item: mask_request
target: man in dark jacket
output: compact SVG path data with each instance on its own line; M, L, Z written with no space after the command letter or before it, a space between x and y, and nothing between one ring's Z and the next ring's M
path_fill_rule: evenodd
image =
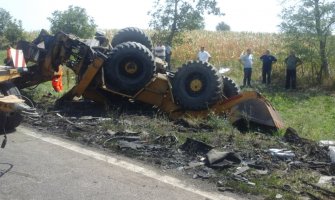
M265 52L260 58L263 64L262 67L262 83L265 84L269 85L271 82L271 76L272 64L276 62L278 60L272 55L270 55L270 51L268 50L265 51Z
M165 47L165 53L166 55L165 60L167 63L167 70L170 71L171 71L171 64L170 64L172 52L171 46L168 44L166 44Z
M289 89L291 85L292 90L293 89L296 89L296 67L302 64L302 62L300 58L296 57L295 52L293 51L291 51L289 56L285 59L286 69L286 81L285 88L288 89Z

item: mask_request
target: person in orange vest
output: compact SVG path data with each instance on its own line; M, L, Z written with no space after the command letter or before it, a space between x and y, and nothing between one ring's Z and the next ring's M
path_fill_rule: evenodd
M52 81L52 85L55 91L57 92L61 92L63 90L62 79L63 72L61 67L59 67L59 69L56 75L53 76Z

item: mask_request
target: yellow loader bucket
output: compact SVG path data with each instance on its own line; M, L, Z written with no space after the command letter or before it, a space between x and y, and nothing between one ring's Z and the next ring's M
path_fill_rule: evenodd
M226 114L230 122L239 126L238 122L241 121L254 124L258 126L260 125L266 128L274 129L276 130L284 128L284 124L279 114L266 98L259 93L254 91L247 91L239 94L230 98L219 101L207 109L198 111L183 110L177 106L171 106L172 104L166 107L158 106L169 113L172 119L176 119L182 117L190 117L203 118L208 116L212 113L219 115Z
M246 122L251 122L255 124L262 125L269 127L272 127L278 129L284 128L284 124L281 118L278 113L268 100L266 100L263 96L256 92L249 92L245 93L242 93L240 101L235 105L231 107L230 112L229 118L232 123L236 123L240 120L244 120ZM254 98L244 98L250 96L254 96Z

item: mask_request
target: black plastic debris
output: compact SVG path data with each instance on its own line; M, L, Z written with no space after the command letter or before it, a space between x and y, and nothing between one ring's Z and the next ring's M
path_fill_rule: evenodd
M190 154L205 154L209 152L213 147L203 142L199 141L189 138L187 138L184 144L182 144L179 148L184 151Z
M286 142L295 144L299 144L303 143L303 139L299 136L296 130L291 127L288 127L286 131L283 138Z
M206 156L206 165L212 168L228 168L233 166L242 162L242 158L237 153L231 152L221 152L213 149L207 153Z

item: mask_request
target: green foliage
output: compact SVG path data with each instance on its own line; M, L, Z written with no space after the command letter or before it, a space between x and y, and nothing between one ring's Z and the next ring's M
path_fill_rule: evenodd
M23 34L24 31L22 27L22 24L20 20L13 19L9 12L8 12L2 8L0 8L0 49L4 49L5 48L9 45L13 45L18 41L22 39L23 39L24 33Z
M0 8L0 36L3 36L8 24L10 23L12 17L11 16L9 12L2 8Z
M40 31L32 31L30 32L24 32L23 35L23 39L24 37L26 41L32 41L39 35Z
M294 5L288 5L283 9L281 17L282 17L283 21L280 25L281 29L285 34L288 45L288 47L303 55L308 58L315 58L315 62L319 63L321 68L313 71L317 75L319 83L322 79L324 75L327 79L330 75L329 62L329 51L331 47L328 41L328 39L335 27L335 2L328 0L324 1L314 0L294 0Z
M219 31L230 31L230 26L227 24L223 22L221 22L216 26L216 30Z
M185 39L185 33L181 32L180 32L177 34L175 34L173 39L170 43L169 40L170 32L167 30L157 30L152 33L151 38L154 44L158 44L159 43L171 45L171 44L178 45L182 45L186 42L188 42Z
M12 20L7 26L7 28L5 32L5 36L9 42L11 46L14 46L19 40L23 39L24 34L24 30L23 30L21 21Z
M22 93L30 99L37 102L42 105L45 104L53 104L56 100L62 96L73 87L76 83L76 75L69 69L65 67L64 66L63 71L64 73L62 77L63 87L63 91L59 92L54 91L54 90L50 81L45 82L38 85L23 89L21 92ZM0 55L0 59L2 59L1 54Z
M6 51L0 51L0 62L2 62L6 57Z
M205 26L204 21L204 16L205 12L208 14L219 15L223 15L220 10L217 6L216 0L199 0L195 1L177 0L156 0L154 3L153 11L149 11L148 13L152 18L149 25L156 30L161 31L168 31L168 33L165 39L168 44L172 44L174 37L180 33L187 30L191 30L204 29Z
M84 38L88 38L93 36L96 30L97 25L95 23L93 18L87 15L86 10L82 8L75 6L70 5L67 10L63 11L55 11L52 13L52 17L47 18L51 24L51 32L54 34L60 31L77 35L79 37Z

